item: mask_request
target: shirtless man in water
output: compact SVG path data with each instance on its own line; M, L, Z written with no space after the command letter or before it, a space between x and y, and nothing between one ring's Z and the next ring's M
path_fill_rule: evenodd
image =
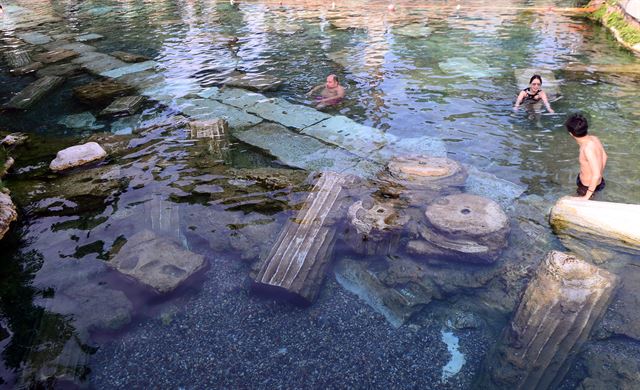
M577 192L581 199L589 200L595 192L602 190L606 185L603 175L607 160L607 155L599 139L592 135L588 135L588 122L581 114L572 114L565 123L565 126L571 135L579 145L579 158L580 172L577 178L576 183L578 187Z
M327 75L326 84L321 84L311 89L307 94L308 97L315 93L319 90L322 89L319 96L316 97L316 101L317 103L316 108L320 109L330 105L334 105L339 103L344 98L345 94L344 87L340 86L339 81L337 75L332 74L328 76Z

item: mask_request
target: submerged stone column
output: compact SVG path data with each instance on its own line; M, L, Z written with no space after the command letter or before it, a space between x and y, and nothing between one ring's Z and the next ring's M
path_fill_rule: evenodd
M610 273L575 257L561 252L551 251L541 264L525 292L517 310L510 324L503 332L501 338L485 362L486 368L479 379L478 388L521 389L525 390L554 388L559 385L570 366L573 357L587 338L594 324L606 310L616 283L616 277Z
M342 199L340 195L347 180L348 176L333 172L325 172L315 185L295 219L287 223L267 257L262 262L258 271L253 275L254 289L280 291L304 303L312 303L317 295L324 277L329 262L335 239L336 227L335 228L336 213L341 207Z

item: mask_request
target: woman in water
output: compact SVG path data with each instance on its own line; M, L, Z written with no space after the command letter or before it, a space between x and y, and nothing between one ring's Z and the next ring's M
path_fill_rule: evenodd
M544 104L548 112L553 113L555 112L550 106L547 95L541 88L542 80L540 75L533 75L530 80L529 86L520 92L516 101L514 108L516 111L522 103L536 103L542 101Z

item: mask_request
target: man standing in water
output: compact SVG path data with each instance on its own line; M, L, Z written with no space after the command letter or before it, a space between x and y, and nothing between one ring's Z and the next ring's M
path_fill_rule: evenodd
M330 105L334 105L339 103L345 96L345 92L344 87L340 86L339 81L337 75L332 74L328 76L327 75L326 84L321 84L311 89L307 94L309 96L322 88L321 94L315 98L317 103L316 108L320 109Z
M607 160L607 155L599 139L592 135L588 135L588 122L581 114L574 114L569 117L565 123L566 128L579 145L579 158L580 172L576 181L578 194L582 199L586 200L590 199L595 192L602 190L605 186L605 181L603 175Z

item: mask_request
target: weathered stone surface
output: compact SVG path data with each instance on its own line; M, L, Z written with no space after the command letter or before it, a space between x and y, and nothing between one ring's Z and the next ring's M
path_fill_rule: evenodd
M154 69L157 64L155 61L147 61L133 64L126 64L123 66L109 69L99 74L104 77L117 78L126 75L130 74L144 71Z
M78 42L86 42L103 39L104 38L102 35L94 33L88 33L90 34L86 34L78 36L74 39Z
M349 259L341 259L338 263L335 269L335 278L342 287L355 294L364 301L376 311L384 316L391 325L397 328L403 324L414 314L431 301L430 298L421 297L407 290L404 295L401 291L386 286L374 273L369 271L366 263Z
M132 115L136 113L141 107L145 99L141 96L127 96L118 98L114 101L99 114L103 116L121 115L123 114L128 115Z
M17 133L12 133L7 135L1 140L0 141L0 145L13 146L21 145L27 141L29 137L27 134L23 133L15 132Z
M64 78L56 76L46 76L35 81L28 86L12 98L6 105L6 107L14 109L26 109L34 104L48 93L59 86L64 82Z
M273 76L261 74L238 74L225 79L222 83L229 87L234 87L246 89L261 92L270 91L274 91L278 89L283 81Z
M50 169L55 172L83 165L95 161L103 159L107 155L100 145L94 142L90 142L83 144L70 147L62 150L58 152L56 157L50 164Z
M523 186L500 178L488 172L484 172L472 166L466 166L468 174L467 180L465 184L465 191L472 194L489 198L498 203L505 208L512 204L514 200L521 196L527 188Z
M188 251L170 240L156 236L152 231L143 230L130 238L109 263L120 272L130 276L162 293L171 292L185 280L204 266L204 256Z
M134 89L130 86L118 82L113 80L104 80L106 81L95 82L82 86L78 87L73 90L74 95L77 99L86 104L100 106L104 106L110 104L116 97L130 95Z
M585 258L597 262L603 262L616 257L616 253L636 256L640 256L640 230L638 221L640 220L640 205L593 201L586 201L573 197L563 197L553 207L550 214L550 223L558 236L565 246Z
M11 199L9 195L0 192L0 241L9 229L10 224L17 219L17 213L16 208Z
M319 139L325 142L330 143L345 149L361 157L368 158L372 157L372 154L378 150L388 142L388 138L381 130L362 125L344 116L336 116L330 117L325 115L327 120L323 120L319 117L318 123L303 129L302 133Z
M347 176L331 172L325 172L317 182L305 201L303 206L293 221L289 221L281 232L277 241L266 258L261 263L257 271L253 276L255 289L274 290L289 294L295 299L304 303L312 303L316 298L328 267L335 237L336 229L335 225L336 216L342 212L341 207L344 201L341 195L342 190L349 180Z
M630 263L621 268L616 267L615 271L620 280L620 286L617 291L599 326L598 333L602 335L611 336L621 336L630 338L640 342L640 312L637 307L640 307L640 291L637 286L640 286L640 268L634 263Z
M227 119L230 129L240 129L252 126L262 122L262 118L249 114L244 111L210 99L177 99L178 108L185 114L197 120L203 120L219 118Z
M229 131L227 121L223 119L219 118L215 118L210 120L200 121L193 121L189 123L189 126L191 134L191 138L208 138L220 140L227 140Z
M71 50L72 50L82 55L83 53L92 52L96 50L97 49L93 46L82 43L67 43L69 44L64 44L59 46L60 49Z
M380 183L380 191L384 194L391 197L400 197L407 200L411 204L419 207L432 201L436 198L443 195L460 192L467 177L466 169L455 161L444 157L435 157L420 155L395 157L388 162L387 168L378 175Z
M600 390L605 389L628 390L634 390L639 388L640 382L640 348L637 343L629 343L624 340L612 340L604 342L590 343L579 355L586 369L586 377L580 382L576 388L578 390Z
M10 69L22 68L30 64L32 60L28 52L26 51L7 51L3 55L3 57Z
M48 66L42 69L40 69L36 72L37 77L53 76L68 77L80 73L82 70L79 65L71 63L64 63L51 66Z
M528 68L526 69L518 69L514 70L517 86L520 90L529 87L529 80L534 75L540 75L542 79L542 89L550 99L560 95L560 85L558 81L551 70L532 68Z
M33 62L23 67L12 69L10 70L11 74L18 76L20 76L32 73L38 70L44 66L42 63L38 62Z
M99 129L105 127L102 125L96 125L96 118L89 112L84 112L82 113L69 115L62 118L56 123L58 123L70 128L75 129L79 129L92 130Z
M509 232L509 220L498 204L488 199L468 194L454 194L437 199L427 207L425 213L427 224L419 227L419 232L429 245L422 247L426 255L442 256L463 262L490 263L494 262L507 244L507 236ZM429 252L429 246L435 247L433 253ZM412 250L416 250L415 246Z
M109 54L125 62L132 63L136 63L148 61L150 60L150 58L146 56L120 51L114 51L116 52L112 52Z
M210 87L199 93L198 96L205 98L213 99L238 108L246 108L265 101L269 99L261 94L248 91L243 89L226 87L222 88L214 87Z
M510 324L503 332L499 342L488 356L478 384L479 388L518 389L545 389L557 387L571 366L571 361L589 335L593 326L607 307L616 283L615 276L584 261L561 252L551 251L541 264L525 292L521 302Z
M396 27L391 30L395 34L415 38L423 38L428 37L431 33L431 28L423 24L419 23L413 23L400 27Z
M359 253L367 255L385 255L395 253L399 243L404 224L408 221L408 217L402 213L402 207L397 200L386 200L380 201L373 198L367 198L356 202L350 206L347 213L348 227L344 239L346 243Z
M280 124L284 126L294 128L299 130L312 125L323 120L330 118L330 116L312 108L305 106L292 104L283 99L271 99L267 101L261 102L247 108L247 111L260 117Z
M35 32L27 32L25 33L21 33L17 34L17 37L28 43L35 45L40 45L48 43L53 40L47 35L41 33Z
M34 55L34 60L46 64L54 63L78 57L79 54L75 51L63 49L57 49L51 51Z

